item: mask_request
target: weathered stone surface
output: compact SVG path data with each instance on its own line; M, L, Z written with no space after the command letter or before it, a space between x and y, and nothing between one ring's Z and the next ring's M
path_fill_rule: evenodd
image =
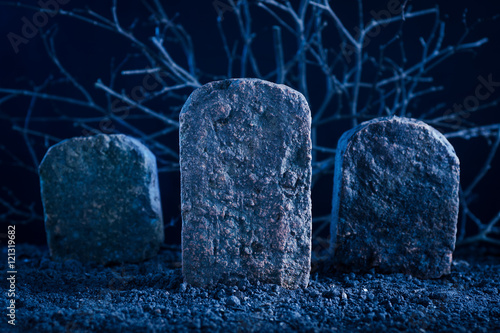
M274 283L289 288L305 287L308 283L310 267L311 235L311 204L310 195L311 167L310 110L303 96L291 88L256 79L235 79L209 83L192 93L181 111L180 120L180 154L181 176L183 274L188 283L198 286L210 286L218 283L233 284L245 277L252 282Z
M459 200L459 161L450 143L436 130L422 122L412 119L393 117L376 119L364 123L343 134L338 144L335 169L331 231L333 248L333 261L338 270L365 271L374 267L382 272L400 272L423 278L436 278L449 273L455 242Z
M156 163L156 159L149 149L135 139L122 135L107 135L101 134L93 137L79 137L64 141L51 147L42 161L39 169L41 184L41 191L45 214L45 225L48 243L52 258L57 260L76 259L85 262L111 263L130 262L137 262L156 255L164 238L162 216Z

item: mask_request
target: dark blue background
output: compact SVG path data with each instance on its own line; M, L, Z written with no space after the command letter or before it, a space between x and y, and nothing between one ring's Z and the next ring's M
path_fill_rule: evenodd
M434 71L434 75L446 89L430 96L419 106L424 109L439 103L461 103L466 96L473 95L478 82L478 75L486 77L492 73L494 82L500 81L500 22L488 19L500 12L499 1L483 0L471 1L460 0L439 3L441 15L446 24L446 37L443 44L453 44L463 32L462 16L466 9L470 23L480 18L485 20L471 33L469 40L474 41L487 36L490 41L475 52L456 55ZM75 78L95 94L97 101L105 102L105 94L92 89L93 85L98 79L109 80L110 63L121 61L125 55L135 51L123 37L63 15L58 15L50 19L43 31L57 27L56 48L60 59ZM50 61L44 48L40 34L31 39L27 45L20 45L20 52L15 54L7 37L8 32L20 34L23 23L21 17L33 18L34 10L3 5L0 8L0 88L29 88L28 82L40 84L51 74L58 76L58 70ZM192 37L198 66L210 73L225 75L226 61L216 24L217 14L212 1L170 1L163 1L168 14L172 17L178 12L176 22L181 23ZM26 203L35 202L37 210L41 213L38 179L37 175L11 165L12 161L4 152L0 152L0 186L13 189L18 199ZM500 207L500 158L496 155L490 172L477 188L478 197L471 206L480 218L486 221L493 217ZM481 167L489 151L483 139L452 141L462 162L462 182L468 184ZM161 173L160 178L165 222L179 219L179 173ZM136 17L139 21L136 33L144 40L153 34L153 26L146 24L149 15L140 1L118 1L118 13L124 26L128 26ZM263 36L256 45L255 52L271 69L274 64L269 16L261 12L254 17L253 28ZM12 129L12 122L2 117L0 121L0 143L29 163L31 159L21 134ZM332 175L326 175L316 185L313 192L313 216L329 214L332 185ZM57 133L61 139L81 135L82 130L66 122L46 122L33 124L31 128L44 132ZM18 240L41 244L45 243L43 223L38 222L19 227L17 234ZM332 6L349 29L356 25L357 13L355 1L333 1ZM407 50L409 57L416 56L421 50L416 39L428 33L427 26L434 22L423 19L419 25L405 31L404 37L414 47ZM107 17L111 17L111 1L90 1L73 0L61 7L67 10L88 7ZM13 117L25 118L30 102L30 98L18 98L0 105L0 111ZM349 128L349 123L340 123L319 133L322 146L334 147L342 132ZM57 108L74 108L75 115L85 112L72 105L39 101L36 116L56 116ZM500 123L500 110L496 107L471 118L477 124ZM364 1L365 21L371 11L386 8L386 1ZM180 224L176 223L174 227L166 228L167 242L180 242ZM437 4L433 1L409 1L417 9L432 8ZM312 97L322 89L322 82L311 80L308 87ZM166 138L170 147L176 147L178 134L174 133ZM230 12L226 13L223 24L228 27L235 24ZM132 60L127 68L140 68L146 64L140 60ZM35 147L38 158L42 158L46 148L41 144ZM172 50L173 56L182 59L182 53ZM235 28L228 30L228 36L235 36ZM500 97L498 88L491 100ZM379 42L375 39L369 47L376 47ZM338 41L331 39L332 47L337 47ZM202 84L210 81L210 77L203 77ZM36 1L23 1L23 3L36 5ZM285 39L285 53L288 47L289 40ZM312 110L319 106L311 103Z

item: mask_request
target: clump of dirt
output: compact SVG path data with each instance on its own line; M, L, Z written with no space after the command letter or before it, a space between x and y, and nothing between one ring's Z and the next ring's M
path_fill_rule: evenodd
M367 274L317 272L312 274L308 288L291 291L275 285L263 284L252 285L246 280L233 287L219 285L213 289L195 288L183 282L180 265L180 247L164 247L156 257L142 263L113 266L84 265L77 261L53 262L46 248L29 245L17 245L16 326L8 325L5 315L0 326L7 332L18 330L22 332L166 332L286 332L290 331L311 332L423 332L428 331L451 332L500 332L500 256L489 253L478 253L476 248L456 253L451 274L439 279L422 280L401 274L382 275L373 271ZM2 249L6 257L6 247Z

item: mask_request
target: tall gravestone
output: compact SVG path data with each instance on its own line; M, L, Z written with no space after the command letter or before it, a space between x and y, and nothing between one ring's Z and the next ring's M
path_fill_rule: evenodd
M374 268L382 272L400 272L423 278L436 278L449 273L455 242L459 200L459 161L452 146L441 133L420 121L406 118L390 117L365 122L345 133L338 142L335 168L331 233L333 248L333 262L338 270L364 271Z
M193 92L185 104L180 115L180 157L181 177L183 274L187 282L196 286L210 286L218 283L233 284L246 277L252 282L275 283L288 288L307 287L310 268L311 234L311 201L310 197L311 167L310 111L304 97L294 89L257 79L234 79L209 83Z
M110 263L137 262L156 255L164 238L156 159L149 149L137 140L124 135L107 135L101 134L96 136L71 138L51 147L42 161L39 169L42 199L44 207L47 238L52 258L58 260L75 259L85 262Z

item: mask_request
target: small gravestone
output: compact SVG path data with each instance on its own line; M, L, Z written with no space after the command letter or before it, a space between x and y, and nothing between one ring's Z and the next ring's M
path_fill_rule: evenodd
M374 268L382 272L400 272L422 278L436 278L449 273L455 242L459 200L459 161L452 146L441 133L422 122L412 119L392 117L376 119L363 123L344 134L338 142L335 168L331 233L333 248L333 262L337 269L345 271L365 271Z
M289 288L306 287L309 281L311 241L311 201L310 197L311 167L310 111L304 96L291 88L256 79L235 79L209 83L193 92L182 109L180 117L180 156L181 178L183 271L186 282L196 286L211 286L217 283L234 284L247 277L251 282L273 283Z
M39 169L42 199L44 207L47 238L52 258L58 260L75 259L85 262L109 263L136 262L155 256L164 238L156 162L155 157L148 148L135 139L122 135L100 135L90 137L79 137L64 141L51 147L44 158Z

